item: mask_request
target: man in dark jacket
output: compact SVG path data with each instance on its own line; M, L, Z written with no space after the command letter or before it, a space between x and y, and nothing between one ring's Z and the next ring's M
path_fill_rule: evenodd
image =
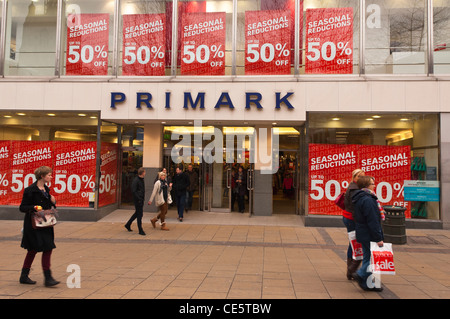
M176 202L178 211L178 218L181 223L183 219L183 214L186 203L186 191L190 185L190 181L189 177L183 170L181 165L176 168L176 173L172 181L172 187L174 194L176 198Z
M361 243L363 250L363 259L361 268L352 275L358 282L362 289L370 291L382 291L381 287L375 287L371 281L372 277L372 274L369 269L371 253L370 246L370 242L375 242L382 248L384 239L381 224L381 216L377 202L377 198L374 192L375 186L374 178L369 176L363 176L358 179L357 183L360 190L356 191L352 197L354 210L353 214L356 230L356 238L359 243Z
M130 217L129 221L125 224L125 228L129 231L132 231L130 227L133 221L137 218L137 223L140 235L146 235L142 227L143 208L145 196L145 186L144 179L146 170L142 167L138 169L138 175L134 179L131 186L131 190L133 195L133 199L135 207L135 213Z

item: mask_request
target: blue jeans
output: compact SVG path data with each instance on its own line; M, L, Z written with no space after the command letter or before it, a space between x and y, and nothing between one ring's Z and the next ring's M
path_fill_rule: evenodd
M176 197L176 201L178 213L178 217L181 218L183 218L183 215L186 202L186 192L182 192L181 194L177 194Z
M370 242L363 242L361 243L363 250L363 258L361 266L357 273L362 279L362 283L361 284L362 286L367 288L367 280L372 274L369 270L371 255Z
M343 217L343 222L347 229L347 231L348 233L355 230L355 222L352 220L345 217ZM352 259L352 248L350 242L348 247L347 254L347 258L348 260Z

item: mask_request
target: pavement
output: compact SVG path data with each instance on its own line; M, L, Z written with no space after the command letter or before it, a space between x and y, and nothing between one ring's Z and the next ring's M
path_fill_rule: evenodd
M56 247L52 256L52 269L55 279L62 281L58 286L51 288L44 287L39 253L35 259L30 277L37 281L37 285L21 285L18 281L25 252L20 246L22 221L2 220L0 224L0 299L178 299L401 299L450 299L450 230L427 230L407 229L408 243L404 245L393 245L396 274L381 276L383 292L366 292L360 289L356 282L346 279L346 252L348 241L345 228L304 227L302 217L294 215L252 216L236 213L209 213L193 211L186 214L183 222L176 221L174 209L169 211L167 221L170 232L152 228L150 221L155 213L144 213L144 228L146 236L138 235L136 223L132 225L133 232L127 232L123 226L133 211L121 209L96 222L61 222L55 226Z

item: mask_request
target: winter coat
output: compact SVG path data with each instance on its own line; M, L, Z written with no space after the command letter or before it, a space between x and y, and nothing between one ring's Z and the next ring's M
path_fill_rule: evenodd
M383 241L384 239L381 223L381 218L380 211L377 204L377 197L363 190L359 190L354 193L352 198L354 209L353 215L355 223L356 237L357 241L361 243L369 243L370 241L377 242Z
M137 176L133 179L131 189L133 195L133 199L135 203L138 203L142 204L144 203L145 195L145 186L144 179L138 176Z
M39 252L52 250L56 247L54 243L54 231L53 227L49 227L34 229L32 226L31 218L35 211L34 206L39 205L45 210L51 209L52 205L54 208L55 206L50 199L50 189L45 185L45 191L48 196L47 198L38 187L36 182L24 189L22 201L19 210L25 214L23 226L23 235L21 245L22 248Z
M188 187L188 191L197 191L198 189L198 173L193 170L192 172L188 171L186 173L189 177L190 182L190 186Z
M161 206L166 202L165 197L167 197L167 201L169 205L170 204L172 200L170 194L170 192L171 188L167 185L167 192L165 195L163 190L161 190L161 181L157 180L154 185L154 187L149 201L152 202L155 198L155 205L157 206Z
M178 174L177 174L173 177L172 186L174 193L178 196L185 194L187 190L190 185L190 181L189 177L186 173L182 172Z
M241 177L240 179L239 176L239 172L236 172L233 178L234 182L234 187L233 191L240 196L244 196L246 194L247 188L247 175L243 170ZM241 180L241 182L237 182L237 180Z
M354 210L352 201L352 197L355 192L359 189L356 183L352 181L349 185L346 191L344 199L345 211L343 212L343 216L349 219L353 220L353 216L352 215Z

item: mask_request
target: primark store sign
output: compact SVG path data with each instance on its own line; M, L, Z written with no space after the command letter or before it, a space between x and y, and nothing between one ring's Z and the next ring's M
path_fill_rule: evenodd
M275 92L272 103L268 105L263 105L263 94L259 92L245 92L245 106L236 105L236 101L233 100L228 92L222 92L217 100L213 104L209 105L205 104L206 96L206 92L201 92L194 94L191 92L183 92L183 105L172 105L172 92L165 92L164 105L155 105L152 94L148 92L138 92L134 95L135 107L139 109L145 108L152 109L155 107L162 107L166 109L170 109L174 107L180 107L186 109L200 109L211 108L218 109L225 108L234 109L238 107L243 107L246 109L250 109L254 108L258 109L271 108L277 109L286 108L293 111L294 107L290 100L295 93L291 92L283 94L280 92ZM124 92L111 92L110 95L111 100L110 107L111 109L115 109L126 102L129 97Z

